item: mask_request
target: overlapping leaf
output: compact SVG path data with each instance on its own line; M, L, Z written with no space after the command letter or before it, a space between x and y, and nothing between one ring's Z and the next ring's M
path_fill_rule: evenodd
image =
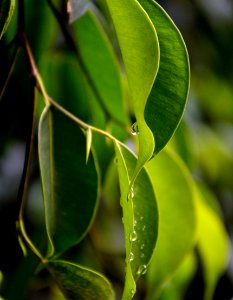
M187 51L184 42L180 33L170 18L162 8L153 0L138 0L147 13L154 25L156 29L158 37L160 49L160 61L158 73L148 100L145 111L145 120L152 131L155 139L155 152L158 153L166 144L173 134L178 125L183 114L189 88L189 64Z
M7 29L13 14L14 9L15 5L15 0L1 0L0 5L0 39L1 39L3 35L6 31Z
M78 242L84 236L90 225L96 210L98 194L98 176L92 151L86 165L86 143L85 136L79 126L60 112L54 108L46 108L44 111L40 121L39 134L39 154L43 192L45 207L46 223L49 241L49 247L48 256L59 254Z
M191 249L194 243L196 234L196 220L194 196L192 184L189 173L180 159L176 156L174 152L168 151L163 151L149 162L147 168L152 180L153 186L156 192L159 214L159 231L156 249L153 255L148 274L149 292L148 299L154 299L155 293L159 294L160 289L165 281L167 281L178 267L186 255Z
M144 115L145 105L155 79L159 64L159 47L156 32L154 27L148 16L136 0L106 0L111 14L116 31L123 58L132 97L133 105L139 131L139 152L137 165L134 174L134 178L148 159L151 157L154 151L154 139L151 131L145 122Z
M127 119L123 103L123 93L119 67L111 45L102 27L96 17L89 11L74 23L73 28L81 58L87 69L90 75L92 82L99 94L99 99L98 99L105 108L109 115L119 122L126 124Z
M104 276L94 271L72 263L66 261L58 260L48 261L47 267L65 296L67 300L101 300L113 300L114 296L113 291L109 282Z
M156 243L158 226L158 220L157 207L153 188L147 173L143 168L134 183L129 194L130 178L133 174L137 161L134 155L126 147L116 141L115 146L120 181L121 197L121 203L123 210L123 219L125 234L126 258L126 279L123 299L131 299L135 292L135 281L140 276L146 273L147 267L152 255Z

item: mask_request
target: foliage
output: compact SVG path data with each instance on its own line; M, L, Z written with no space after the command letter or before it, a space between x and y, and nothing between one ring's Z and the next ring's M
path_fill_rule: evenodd
M186 123L181 123L188 95L190 80L189 58L185 44L179 30L161 6L153 0L123 0L89 1L81 0L39 1L36 18L30 0L18 0L16 10L14 0L0 2L0 35L3 51L2 58L8 57L1 81L1 100L4 105L11 97L11 85L16 87L19 101L24 101L26 147L24 165L18 196L13 213L16 223L18 241L25 257L17 272L22 274L27 269L24 285L17 287L13 293L10 287L15 279L6 277L3 268L3 297L7 299L25 299L33 287L29 288L28 282L36 269L35 285L40 281L48 285L47 299L115 299L182 299L189 283L195 274L198 262L197 250L200 256L204 271L205 288L204 299L211 300L220 277L225 270L229 256L229 241L216 200L208 189L195 180L192 173L189 128ZM31 186L33 172L40 175L41 187L31 212L36 213L41 194L43 198L44 209L39 218L28 225ZM208 169L207 158L203 154L203 170ZM203 153L209 153L207 143L203 147ZM0 150L7 144L8 132ZM232 163L232 156L226 154L226 160ZM218 148L218 143L212 142Z

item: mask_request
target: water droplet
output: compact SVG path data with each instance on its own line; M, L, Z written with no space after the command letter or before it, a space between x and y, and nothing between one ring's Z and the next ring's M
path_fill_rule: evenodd
M114 164L116 164L117 166L118 162L118 158L116 156L114 159Z
M128 200L133 200L134 196L135 196L134 187L133 185L130 189L130 190L128 194Z
M145 244L142 244L140 247L141 251L142 250L145 248Z
M133 296L135 293L135 289L131 289L130 291L130 295Z
M147 270L147 266L145 265L141 265L138 270L137 273L138 275L142 275L146 274Z
M141 253L141 258L145 257L145 254L143 253Z
M141 222L144 218L142 215L140 218Z
M134 255L131 251L129 257L129 261L133 261L134 259Z
M135 122L131 127L131 131L132 135L138 135L139 134L139 130L137 122Z
M137 239L137 234L136 230L132 230L134 231L130 234L130 240L131 242L135 242Z
M145 231L146 227L146 225L143 225L142 230L143 231Z
M134 225L136 228L137 222L137 220L134 220Z

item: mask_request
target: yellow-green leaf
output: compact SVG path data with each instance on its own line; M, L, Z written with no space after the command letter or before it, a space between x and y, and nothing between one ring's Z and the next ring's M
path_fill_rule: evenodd
M138 160L132 180L134 180L142 167L151 157L154 151L154 139L151 131L145 121L144 114L145 106L156 76L159 64L159 48L157 36L154 26L148 16L139 3L135 0L106 0L111 14L119 42L127 75L135 114L139 133L139 151Z
M147 165L147 169L152 180L153 186L155 191L158 204L159 218L159 229L157 245L152 258L148 273L149 294L147 299L154 299L155 293L158 295L162 286L173 274L179 266L186 255L191 249L194 244L196 235L196 213L192 180L190 175L184 164L174 152L165 150L152 159Z
M143 168L134 183L129 192L130 182L130 178L133 174L137 162L136 158L127 147L115 141L115 149L120 183L121 197L121 205L123 209L123 219L125 235L126 259L126 277L123 298L124 300L132 298L136 290L135 287L135 282L140 276L145 274L147 270L147 266L150 260L157 240L158 220L157 206L153 189L150 179L145 169Z
M204 268L205 288L205 293L204 300L212 300L214 291L218 280L223 273L226 268L226 265L229 258L229 242L226 231L224 227L223 223L218 214L208 203L203 197L197 187L196 190L196 197L198 212L198 247L201 257Z

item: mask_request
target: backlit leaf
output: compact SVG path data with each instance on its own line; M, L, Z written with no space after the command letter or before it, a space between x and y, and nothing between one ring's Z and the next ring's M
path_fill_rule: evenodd
M194 196L192 182L189 174L183 163L173 151L163 151L148 163L147 168L152 180L153 186L155 190L158 204L159 218L159 229L157 245L153 255L152 261L150 265L148 274L149 292L148 299L154 299L155 293L158 295L162 286L173 274L179 266L186 255L191 249L194 243L196 234L196 218Z
M139 131L139 152L137 165L133 176L133 180L135 179L137 174L145 163L152 155L154 151L154 140L153 135L146 123L144 117L144 112L147 100L156 76L159 64L159 49L156 31L148 16L136 0L106 0L113 20L120 46L126 71L133 103L137 124Z
M158 226L158 221L157 206L154 193L153 188L148 175L144 168L139 174L129 192L130 178L133 174L137 161L135 156L126 147L121 144L116 142L115 147L120 183L121 195L121 205L123 209L123 219L125 234L126 258L126 279L123 299L132 299L135 292L135 281L142 275L146 273L148 264L150 260L156 243Z
M208 203L203 197L199 190L196 188L196 197L198 212L198 247L204 268L205 288L205 293L204 300L212 300L214 291L218 280L223 273L226 268L226 265L229 258L229 243L226 231L222 222L218 214Z
M86 142L84 134L77 124L54 108L46 108L43 113L40 121L39 130L39 155L46 219L46 224L49 241L49 245L48 256L59 254L78 242L83 238L89 228L95 214L97 204L98 192L98 176L92 151L89 156L88 162L86 165Z
M109 282L104 276L92 270L66 261L58 260L50 261L46 266L49 270L52 275L55 279L58 285L65 296L67 300L113 300L114 296L113 291Z
M15 0L1 0L0 5L0 39L1 39L3 35L6 31L7 29L13 14L14 9L15 5Z
M145 111L145 120L152 131L155 139L155 152L157 153L164 147L171 137L176 129L182 117L187 98L189 87L189 64L187 50L181 35L174 23L162 8L153 0L137 0L139 2L148 14L156 29L158 37L160 49L160 61L158 73L148 100Z

